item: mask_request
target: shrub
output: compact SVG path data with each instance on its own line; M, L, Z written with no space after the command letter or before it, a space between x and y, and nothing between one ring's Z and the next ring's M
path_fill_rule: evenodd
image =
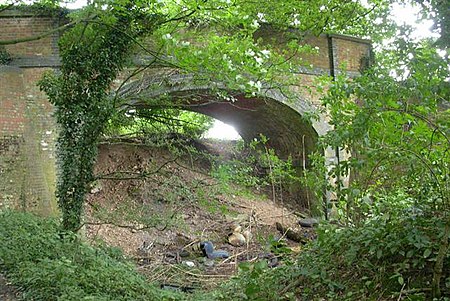
M265 264L258 264L252 267L244 266L240 275L224 285L221 289L211 293L210 300L415 300L430 300L434 264L437 257L445 226L443 218L437 216L405 211L401 214L390 208L391 214L377 215L367 220L367 222L359 226L342 228L331 224L321 224L318 230L318 239L303 248L293 264L270 269ZM441 287L443 297L439 300L450 300L450 253L447 249L444 264Z
M58 222L53 219L43 219L28 213L6 211L0 213L0 268L6 271L8 276L14 284L23 288L23 296L25 300L46 301L59 300L93 300L97 301L110 300L182 300L183 296L163 291L147 283L145 279L135 271L132 264L123 260L117 260L117 250L111 251L92 247L82 242L73 234L61 234ZM114 258L109 255L114 253Z

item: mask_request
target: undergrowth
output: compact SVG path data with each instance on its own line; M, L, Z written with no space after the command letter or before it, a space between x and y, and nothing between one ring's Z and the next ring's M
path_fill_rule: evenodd
M61 234L57 220L40 218L28 213L6 211L0 213L0 269L6 272L7 276L14 285L23 288L23 300L43 301L90 300L94 301L121 300L182 300L183 296L161 290L147 283L145 279L135 271L132 264L123 259L123 256L114 249L102 248L94 248L82 242L73 234Z
M94 248L82 242L72 234L62 235L57 220L43 219L27 213L6 211L0 213L0 267L14 284L23 288L23 300L186 300L312 300L433 300L430 296L433 268L444 231L444 221L437 215L418 214L409 212L376 215L357 227L345 227L329 224L320 224L317 240L305 246L297 257L285 256L284 265L270 269L265 261L253 264L245 263L240 265L240 273L217 289L209 292L199 291L192 295L163 291L150 284L135 271L132 263L126 261L120 251L106 247ZM450 301L450 252L446 253L442 283L442 301Z
M377 216L360 226L343 228L329 224L322 224L318 230L318 239L303 249L294 263L273 269L268 268L266 263L259 263L249 267L244 265L239 275L209 296L210 300L357 300L433 300L430 296L434 262L438 253L439 243L444 232L444 223L439 217L429 216L402 215L397 217L387 216ZM441 285L443 297L438 300L450 300L450 252L447 252L444 264L444 273Z

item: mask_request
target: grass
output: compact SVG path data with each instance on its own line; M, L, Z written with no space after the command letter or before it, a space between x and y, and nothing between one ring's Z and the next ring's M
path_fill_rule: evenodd
M28 213L9 211L2 211L0 215L0 268L4 271L13 284L21 288L24 300L44 301L89 300L101 301L112 300L116 301L135 300L184 300L183 295L164 291L150 284L139 274L135 270L133 264L127 262L117 249L95 248L84 243L77 237L72 234L64 234L60 232L58 221L54 219L44 219Z

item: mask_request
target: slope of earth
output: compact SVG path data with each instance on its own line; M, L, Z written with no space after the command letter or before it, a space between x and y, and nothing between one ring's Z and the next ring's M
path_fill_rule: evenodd
M125 142L100 144L96 170L97 180L91 188L88 200L85 232L89 240L97 244L104 244L122 249L125 255L136 260L139 271L146 275L149 279L169 288L181 288L185 290L213 287L236 272L239 263L246 261L267 260L271 266L283 263L276 248L281 245L289 247L289 252L299 251L299 243L285 240L283 235L275 227L276 222L293 229L308 238L314 235L311 230L298 226L296 214L273 201L268 199L265 195L243 189L235 185L220 182L210 176L210 158L195 152L188 153L179 151L179 147L147 145L138 140ZM216 250L222 250L229 254L228 258L207 258L198 243L210 241ZM237 226L239 231L249 238L240 245L229 244L228 237ZM207 146L184 141L183 146L189 145L196 149L208 150ZM211 148L211 140L207 145Z
M18 300L17 295L18 297L18 291L13 287L11 285L7 280L1 273L0 275L0 300L3 301L14 301Z

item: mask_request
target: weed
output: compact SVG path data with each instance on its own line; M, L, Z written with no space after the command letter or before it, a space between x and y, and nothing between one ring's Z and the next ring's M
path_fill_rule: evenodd
M158 289L150 284L140 275L135 271L133 265L125 260L118 249L103 248L94 248L83 243L73 234L61 233L60 226L56 220L40 218L30 214L10 211L0 212L0 268L6 271L9 278L14 284L23 288L23 299L40 301L93 300L99 301L108 300L182 300L184 296L173 293L169 293Z

